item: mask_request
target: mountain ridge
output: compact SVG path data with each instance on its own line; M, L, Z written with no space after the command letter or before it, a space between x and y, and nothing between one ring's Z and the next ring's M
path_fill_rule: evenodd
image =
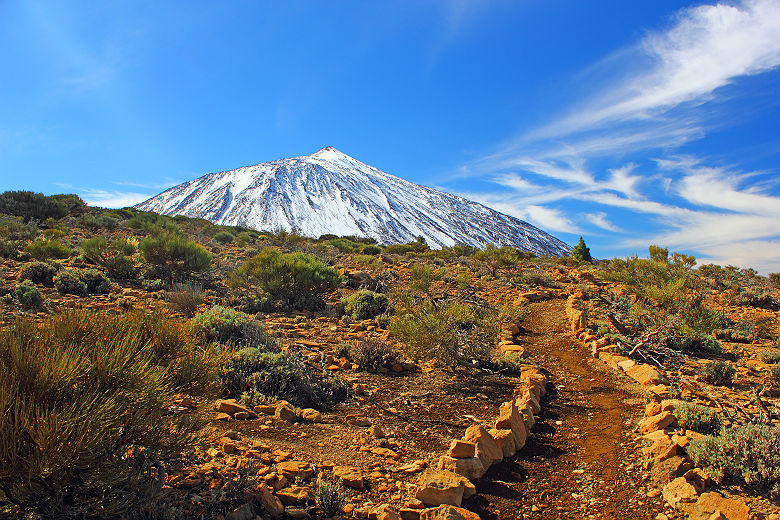
M372 237L384 244L409 242L422 235L431 247L442 247L462 243L482 248L488 245L509 246L543 255L564 256L571 252L571 247L549 234L523 221L464 198L410 182L363 163L327 145L311 155L287 158L205 175L170 188L134 207L169 215L181 214L225 225L240 225L264 231L286 230L316 237L326 233Z

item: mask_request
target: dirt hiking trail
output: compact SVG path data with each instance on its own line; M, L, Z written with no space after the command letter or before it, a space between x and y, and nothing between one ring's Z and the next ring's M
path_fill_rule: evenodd
M548 393L543 399L542 412L525 448L513 459L494 465L477 484L478 495L465 504L484 520L601 518L608 519L653 519L666 508L660 496L648 497L649 490L641 465L641 455L631 432L642 412L641 400L629 392L607 367L593 358L584 346L569 334L563 300L552 300L532 305L529 315L522 324L525 330L523 343L531 361L538 364L549 376Z

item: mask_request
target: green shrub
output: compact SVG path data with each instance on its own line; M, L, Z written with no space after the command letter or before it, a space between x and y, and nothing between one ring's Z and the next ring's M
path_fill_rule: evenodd
M118 225L119 219L110 216L104 215L85 214L81 218L81 224L85 227L93 232L100 230L101 228L109 230L115 229Z
M96 237L84 241L81 245L84 255L89 261L106 269L111 276L122 279L135 278L135 263L132 256L136 251L135 245L131 242L124 238L119 238L109 241L102 237Z
M694 334L688 336L678 335L670 336L667 340L667 346L676 350L693 353L718 354L722 353L722 345L716 340L714 336Z
M699 374L704 381L711 384L719 386L729 386L733 383L733 378L736 373L736 369L729 364L718 360L716 360L701 366L698 371Z
M771 381L775 384L780 384L780 366L774 366L770 371L770 377Z
M312 374L300 357L291 352L273 353L263 351L257 348L244 348L236 353L234 357L226 366L221 379L232 396L248 395L252 401L259 399L284 399L296 406L303 407L326 408L346 398L347 392L343 383L324 374Z
M29 280L35 283L47 286L51 286L53 282L53 278L58 268L48 263L42 262L32 262L24 265L20 270L18 277L19 280Z
M387 369L399 361L398 355L390 344L383 341L371 339L367 339L353 344L349 352L349 358L363 370L370 372L377 372L381 369Z
M487 245L485 249L476 251L473 255L474 259L487 265L491 270L495 277L501 269L510 269L518 265L522 258L517 249L510 247L496 247L492 245Z
M165 283L161 279L157 278L152 279L142 279L141 285L143 289L149 292L156 292L165 289Z
M325 264L315 257L301 252L283 253L271 248L264 248L256 255L247 260L230 274L230 282L234 287L248 289L256 287L271 298L285 306L297 309L321 309L324 304L320 295L336 288L341 280L337 271Z
M562 288L561 284L551 278L546 272L533 270L524 270L518 275L518 280L521 284L533 287L558 288Z
M235 239L234 235L228 232L223 231L216 234L213 239L217 242L224 244L231 243Z
M768 276L769 280L776 286L780 287L780 273L770 273Z
M77 272L78 277L86 286L88 294L106 294L110 292L111 286L111 281L105 274L100 271L92 269L85 269Z
M510 352L494 357L491 361L493 370L510 375L516 374L520 374L525 363L519 354Z
M349 315L356 320L361 320L373 318L386 311L388 304L388 298L383 294L370 291L360 291L342 300L345 313Z
M341 514L343 509L347 502L347 494L344 492L343 487L339 482L318 478L314 487L314 496L316 504L323 510L326 518L332 518Z
M68 209L65 203L52 197L48 197L40 193L36 193L28 191L6 191L0 195L0 213L22 217L25 222L36 220L42 222L49 218L59 219L67 215Z
M62 294L71 294L81 296L87 294L87 288L86 284L70 271L62 271L54 277L54 286L57 291Z
M54 258L55 259L63 259L68 257L72 252L70 248L55 240L47 240L38 240L29 244L25 247L25 251L31 256L36 259L42 261Z
M404 244L393 244L385 247L385 252L389 254L425 253L431 251L425 240L418 239L418 240Z
M43 303L43 298L40 292L34 284L28 280L24 280L16 286L15 293L16 298L23 307L28 309L41 307Z
M178 271L199 272L209 268L211 261L211 255L205 247L198 243L178 234L170 232L166 232L146 238L139 245L146 261L171 273Z
M250 317L244 313L233 309L220 306L215 306L196 315L191 321L195 334L205 342L217 341L222 342L226 342L230 341L237 342L242 338L242 327L250 321Z
M780 302L777 301L769 291L744 290L735 299L735 305L765 309L775 311L780 308Z
M692 440L687 450L695 465L705 470L716 482L731 481L757 489L775 499L780 498L780 430L775 426L747 424L726 430L722 436L706 436L701 440Z
M485 361L491 359L501 328L501 317L494 309L455 301L434 303L430 298L418 303L399 306L397 315L389 325L390 333L400 341L406 344L410 355L431 359L438 359L449 365L455 364L460 360L472 360Z
M674 410L674 414L677 420L678 425L684 430L690 430L706 434L717 432L720 428L720 421L716 411L706 406L685 402L677 405Z
M381 248L377 246L373 245L366 245L360 250L361 254L366 255L377 255L381 253Z
M773 364L780 363L780 352L774 351L763 351L758 354L759 359L763 362L769 364Z
M56 316L38 324L30 320L20 320L11 328L0 330L0 409L0 484L5 492L23 505L23 511L44 518L128 518L143 512L163 483L151 469L172 449L180 449L192 442L190 435L202 426L196 414L171 414L168 409L176 393L186 393L197 398L212 399L218 394L220 369L231 354L211 347L197 347L183 322L161 313L134 312L116 316L81 310Z

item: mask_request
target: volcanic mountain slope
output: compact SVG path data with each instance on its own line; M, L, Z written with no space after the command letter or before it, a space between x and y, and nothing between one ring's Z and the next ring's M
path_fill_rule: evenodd
M164 214L203 218L222 225L240 225L260 230L285 230L316 237L326 233L371 237L384 244L411 242L421 235L431 247L449 246L459 243L480 247L488 245L511 246L540 255L565 256L572 251L567 244L522 220L503 214L472 201L409 182L365 164L331 147L326 147L311 155L279 160L207 175L171 188L135 207Z

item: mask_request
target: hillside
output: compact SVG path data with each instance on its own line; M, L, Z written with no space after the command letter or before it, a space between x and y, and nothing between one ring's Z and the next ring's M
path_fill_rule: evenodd
M509 247L480 250L460 245L433 249L421 241L384 246L353 237L313 239L282 231L272 233L131 209L88 208L74 196L30 198L35 204L9 203L22 197L2 195L0 202L10 215L0 215L0 459L0 518L324 518L431 519L684 518L780 518L780 295L778 280L729 266L697 265L694 258L651 246L648 258L614 259L593 264L566 257L538 256Z

